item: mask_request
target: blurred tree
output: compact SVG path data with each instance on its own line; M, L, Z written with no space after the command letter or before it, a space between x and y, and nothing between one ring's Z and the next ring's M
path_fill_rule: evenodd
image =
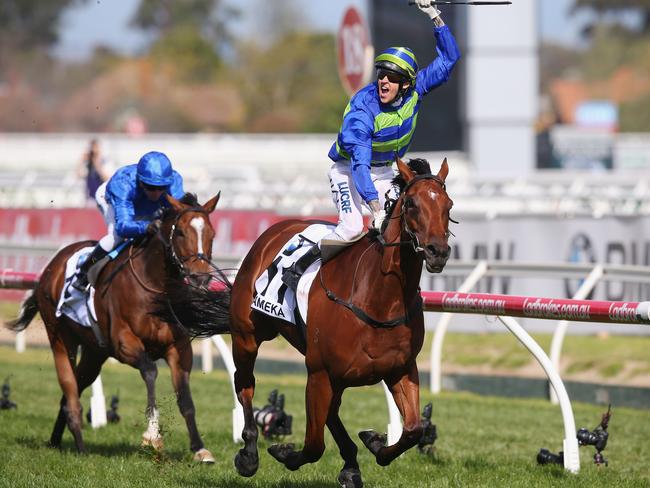
M632 12L636 12L640 15L641 21L637 31L646 32L650 29L650 0L574 0L573 11L590 9L598 13L621 14ZM589 34L589 28L586 33Z
M132 20L133 25L142 29L155 32L158 37L162 37L179 27L190 27L198 30L200 35L217 47L218 45L231 43L233 39L232 35L228 27L229 23L239 15L239 10L230 6L223 6L221 0L141 0L138 8Z
M335 37L331 34L289 33L269 47L260 47L255 44L243 46L240 55L240 83L247 109L247 126L249 130L260 132L336 132L339 128L343 111L347 102L347 97L339 81L336 62Z
M311 31L296 0L255 0L255 37L247 44L242 45L238 54L238 63L240 84L247 109L244 130L259 132L336 132L339 128L343 111L348 99L338 78L335 38L331 33L316 33Z
M150 48L150 56L161 72L179 81L189 83L201 83L213 80L221 64L221 53L232 44L233 38L228 26L231 20L239 15L238 10L228 6L223 6L221 0L185 0L181 1L163 0L141 0L138 8L132 20L132 24L140 28L154 33L157 38Z
M58 41L58 33L60 19L65 9L75 4L86 2L88 0L49 0L44 2L40 0L1 0L0 5L0 46L24 49L39 47L50 47Z
M152 61L160 66L164 66L167 71L173 78L183 82L192 83L200 83L212 80L221 64L221 60L210 43L195 29L189 26L179 26L169 31L151 47L150 54Z
M650 94L635 100L621 104L619 118L619 128L621 132L650 132Z

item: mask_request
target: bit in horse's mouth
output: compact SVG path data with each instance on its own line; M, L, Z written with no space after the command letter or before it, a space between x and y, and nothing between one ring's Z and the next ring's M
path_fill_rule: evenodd
M433 273L438 273L442 272L445 266L446 262L441 264L431 264L427 262L426 264L426 268L428 272Z

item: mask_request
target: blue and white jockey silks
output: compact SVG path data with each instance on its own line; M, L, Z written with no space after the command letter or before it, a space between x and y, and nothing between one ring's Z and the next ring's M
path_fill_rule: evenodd
M317 271L320 267L320 259L313 263L305 272L299 282L296 293L280 280L284 270L290 267L314 245L334 229L334 225L313 224L291 238L278 253L271 264L260 276L255 283L255 294L251 308L270 316L281 319L294 324L303 324L306 319L308 294Z
M99 187L95 196L99 208L108 227L108 234L99 240L99 244L105 251L109 251L126 238L133 237L139 237L145 233L148 225L158 211L169 206L163 194L158 201L150 201L138 183L137 176L137 165L133 164L118 169L111 179ZM182 198L184 194L182 178L177 172L173 171L172 182L167 192L176 199Z
M448 80L453 68L460 57L460 53L454 37L447 26L433 28L437 43L437 56L433 62L417 73L415 83L394 104L382 104L379 98L377 82L373 81L354 95L345 110L342 126L336 141L332 146L328 155L335 163L331 168L342 174L340 163L350 166L348 186L355 185L358 202L352 208L361 208L362 201L367 203L380 197L378 189L373 181L372 168L386 166L390 167L396 155L404 156L410 145L417 123L419 108L424 96ZM352 222L361 221L356 215L351 220L348 214L339 213L339 218L344 221L336 231L343 240L349 240L342 234L349 234L350 227L359 235L363 229ZM386 171L381 177L392 178ZM332 182L339 178L329 175Z
M69 258L66 264L66 268L63 289L57 305L55 314L57 318L64 315L81 325L87 327L93 326L91 320L95 322L97 321L94 305L94 295L95 291L94 287L89 287L89 292L81 291L71 285L77 271L78 263L86 258L92 252L93 246L80 249Z

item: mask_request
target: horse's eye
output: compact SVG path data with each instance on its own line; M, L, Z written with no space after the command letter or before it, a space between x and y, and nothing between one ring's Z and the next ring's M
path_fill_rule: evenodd
M414 201L410 198L406 199L404 204L406 209L414 209L416 206Z
M182 238L183 236L184 238L184 234L182 230L177 230L176 233L177 236Z

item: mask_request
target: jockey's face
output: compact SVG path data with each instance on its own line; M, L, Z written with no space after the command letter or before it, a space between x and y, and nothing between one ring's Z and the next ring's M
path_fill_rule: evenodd
M388 104L394 102L398 96L400 90L400 86L407 88L410 84L410 83L391 71L379 69L377 75L377 83L379 96L381 103Z
M166 190L166 187L160 187L147 185L141 182L140 181L140 185L146 197L151 201L158 201Z

